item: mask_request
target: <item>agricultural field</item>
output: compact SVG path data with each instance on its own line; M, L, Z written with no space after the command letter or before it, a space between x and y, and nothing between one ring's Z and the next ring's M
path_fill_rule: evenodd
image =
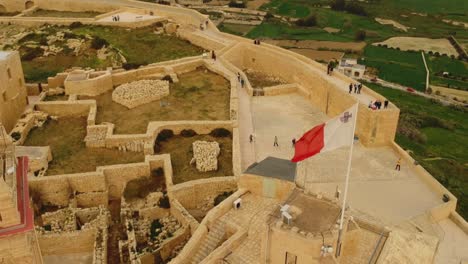
M386 97L400 108L401 112L396 138L396 142L405 149L409 151L412 157L417 161L426 169L441 183L458 198L458 207L457 209L464 218L468 218L468 177L468 135L468 114L466 108L448 107L428 99L397 90L387 88L374 84L367 84L367 86Z

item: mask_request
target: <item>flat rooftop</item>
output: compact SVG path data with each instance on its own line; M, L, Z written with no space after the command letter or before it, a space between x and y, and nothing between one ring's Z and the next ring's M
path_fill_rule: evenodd
M310 196L297 190L291 195L292 200L286 203L291 206L290 212L292 212L293 220L291 225L297 227L301 230L313 233L326 231L332 229L340 216L340 207L333 203Z

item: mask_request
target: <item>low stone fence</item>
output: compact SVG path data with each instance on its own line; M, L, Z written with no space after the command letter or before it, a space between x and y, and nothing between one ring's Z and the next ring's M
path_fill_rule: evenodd
M113 89L112 77L110 71L100 72L89 72L79 71L87 77L82 80L73 80L73 76L75 72L70 72L64 82L65 92L67 95L71 94L92 96L96 96ZM92 76L97 75L94 77Z
M451 193L441 184L428 172L411 157L408 152L404 150L397 144L394 141L392 145L393 150L401 156L406 164L414 171L421 181L428 185L429 188L440 197L441 204L429 210L430 214L436 222L448 218L453 213L455 212L457 202L457 198ZM442 199L445 194L449 197L449 202L442 203Z
M296 84L283 84L279 85L267 87L264 87L263 90L265 96L272 96L284 94L295 93L298 91L298 85Z

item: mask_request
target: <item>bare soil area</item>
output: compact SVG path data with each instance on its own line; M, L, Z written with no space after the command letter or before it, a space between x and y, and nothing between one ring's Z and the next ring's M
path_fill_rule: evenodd
M343 57L344 53L343 52L333 51L322 51L310 49L304 49L292 48L290 50L314 60L321 61L339 60Z
M265 40L264 42L275 45L283 47L293 48L314 49L342 50L343 51L345 50L360 51L366 46L366 42L341 42L327 41L305 40Z
M457 56L458 54L454 47L450 43L447 39L432 39L428 38L408 37L393 37L381 42L371 44L373 45L377 45L379 44L386 45L393 48L399 48L404 51L413 50L420 51L418 50L423 50L427 52L431 51L435 53L435 52L439 52L441 54L446 54L450 56L453 55Z

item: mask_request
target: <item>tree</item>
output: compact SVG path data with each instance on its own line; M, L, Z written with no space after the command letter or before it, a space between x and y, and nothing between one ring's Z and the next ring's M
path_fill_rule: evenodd
M336 1L332 2L331 7L333 10L338 10L340 11L345 10L345 6L346 6L345 0L334 0Z
M366 37L366 31L362 30L358 30L355 34L355 40L360 41L364 41Z
M315 15L311 15L305 19L300 19L296 21L296 25L298 26L305 27L312 27L317 25L317 19Z

